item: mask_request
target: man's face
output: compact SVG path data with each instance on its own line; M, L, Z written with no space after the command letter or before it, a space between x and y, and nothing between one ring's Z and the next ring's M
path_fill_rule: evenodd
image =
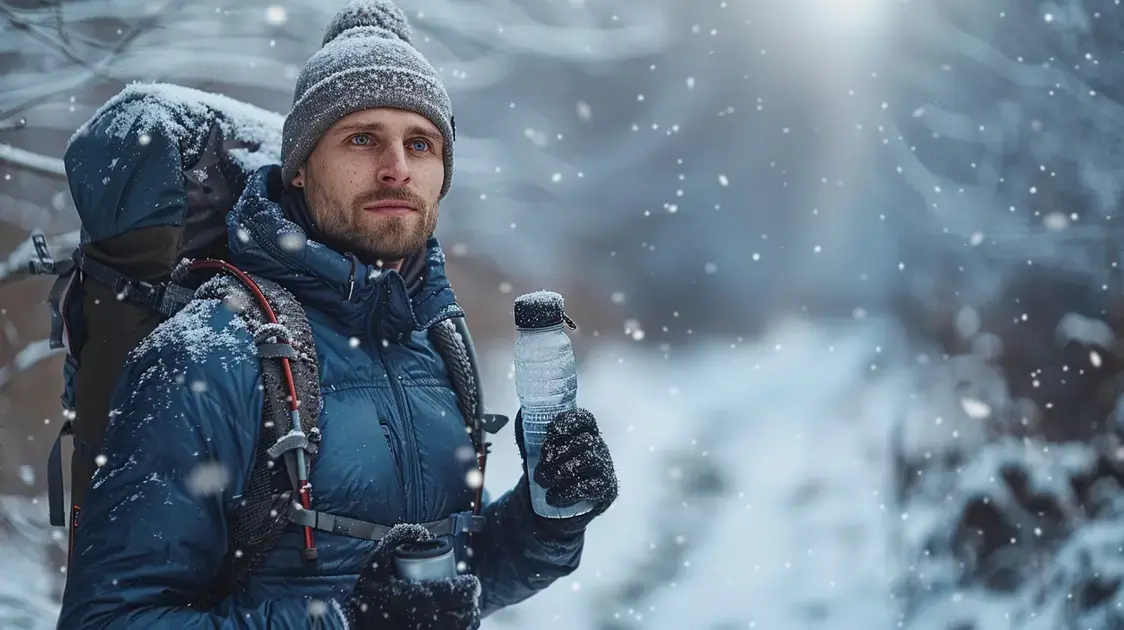
M435 126L425 117L410 111L387 108L378 108L355 112L343 118L325 133L293 181L294 186L304 187L312 216L320 230L328 237L366 260L392 267L404 258L421 250L437 225L438 201L444 177L443 139Z

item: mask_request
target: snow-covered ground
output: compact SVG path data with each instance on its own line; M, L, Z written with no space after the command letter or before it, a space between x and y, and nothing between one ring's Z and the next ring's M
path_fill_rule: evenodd
M618 466L622 491L619 502L591 528L581 569L543 593L484 622L487 629L525 628L612 629L753 628L763 630L893 628L898 610L888 588L899 569L888 542L895 510L888 505L890 427L907 401L910 385L907 374L890 369L889 349L898 346L891 326L871 319L833 327L793 321L778 324L765 339L753 343L699 342L692 348L658 352L650 344L608 345L587 359L580 374L580 403L597 413ZM48 575L40 557L25 548L12 548L4 553L18 565L0 575L0 624L5 628L51 629L54 622ZM508 428L499 438L489 466L488 485L494 494L513 484L519 472L518 456ZM505 380L510 362L509 347L486 353L493 411L515 409L514 387Z
M51 568L52 561L48 557L47 551L52 542L60 541L62 532L49 526L45 502L9 497L0 497L0 511L4 516L5 524L0 525L0 628L7 630L46 630L55 628L58 607L55 594L60 585L60 573L57 567Z
M887 547L890 427L908 398L908 379L883 368L894 327L872 321L834 328L789 321L776 326L764 340L755 343L705 344L652 357L629 347L608 348L587 360L580 374L579 402L595 411L618 464L622 493L618 503L591 528L581 569L546 592L488 621L486 628L652 629L727 628L844 630L893 627L898 614L889 594L890 579L899 570ZM499 489L513 482L518 471L516 450L502 443L490 465L489 486Z

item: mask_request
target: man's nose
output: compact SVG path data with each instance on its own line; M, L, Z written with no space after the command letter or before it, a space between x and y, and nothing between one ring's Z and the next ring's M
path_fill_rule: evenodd
M381 185L388 187L398 188L406 186L410 181L410 169L404 147L398 144L390 146L380 154L377 177Z

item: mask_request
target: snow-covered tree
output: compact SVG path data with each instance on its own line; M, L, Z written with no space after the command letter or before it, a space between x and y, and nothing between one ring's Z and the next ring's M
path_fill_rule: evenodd
M910 3L900 30L904 52L886 66L898 87L886 110L887 164L924 202L924 220L934 238L910 239L911 247L945 264L924 275L916 322L926 309L940 323L920 327L937 336L937 352L955 355L923 373L917 386L929 388L922 402L936 398L933 382L947 382L946 399L960 399L961 405L935 409L920 401L917 413L903 420L898 436L900 506L912 519L901 527L913 556L903 583L911 627L1049 628L1118 627L1120 549L1110 532L1119 531L1120 463L1117 405L1122 388L1120 359L1122 238L1120 213L1124 93L1120 89L1122 25L1119 5L1111 0L980 3L938 0Z

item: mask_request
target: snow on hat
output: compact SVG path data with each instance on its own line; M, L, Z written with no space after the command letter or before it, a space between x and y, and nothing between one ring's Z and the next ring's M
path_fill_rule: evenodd
M293 106L284 123L281 155L283 179L287 184L292 181L324 133L342 118L357 111L382 107L399 108L417 113L432 121L444 138L444 179L441 191L442 199L451 185L455 132L450 99L435 69L410 43L411 29L404 12L389 0L351 0L333 19L326 31L321 49L311 57L297 80Z

